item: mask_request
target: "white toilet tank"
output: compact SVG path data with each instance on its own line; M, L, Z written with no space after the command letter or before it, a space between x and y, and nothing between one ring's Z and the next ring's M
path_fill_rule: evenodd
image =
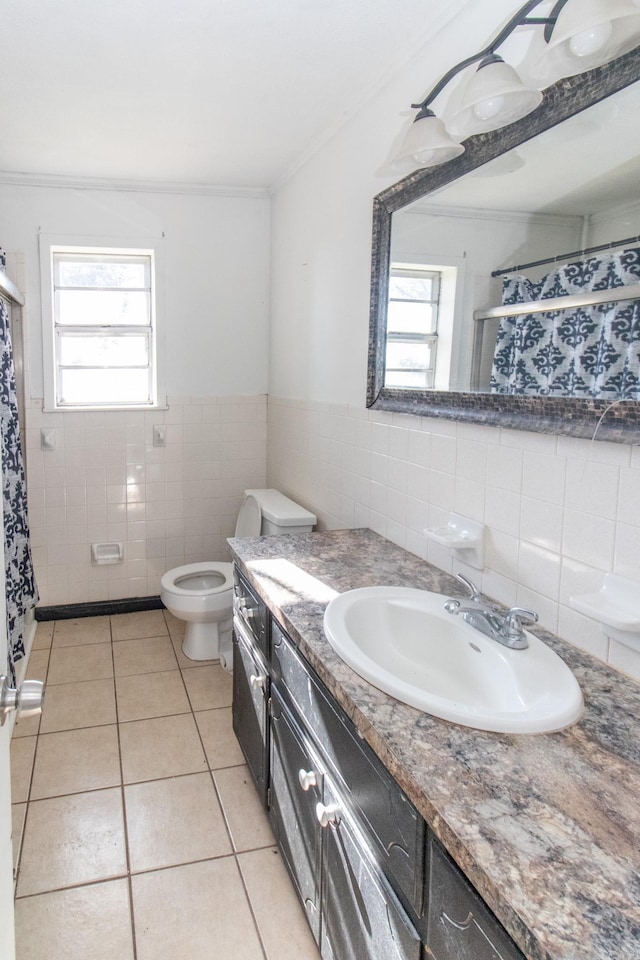
M316 516L275 489L253 489L244 491L244 498L238 517L235 536L251 536L302 533L310 532L317 521Z

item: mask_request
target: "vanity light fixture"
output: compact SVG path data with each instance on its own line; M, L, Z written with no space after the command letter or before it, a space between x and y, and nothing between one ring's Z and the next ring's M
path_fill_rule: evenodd
M548 78L553 82L563 76L571 76L594 68L628 52L640 43L640 0L558 0L545 18L528 15L545 0L529 0L507 23L488 46L450 69L421 102L412 104L418 112L394 160L394 165L420 167L434 166L459 156L465 150L460 141L471 135L491 131L512 123L531 113L542 101L543 91L526 87L515 70L495 52L521 26L540 25L544 27L545 50L531 71L536 78ZM462 101L446 125L433 113L432 104L454 77L473 64L478 65L464 92Z

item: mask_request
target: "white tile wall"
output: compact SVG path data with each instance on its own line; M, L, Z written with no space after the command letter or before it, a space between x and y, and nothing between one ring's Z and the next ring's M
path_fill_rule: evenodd
M30 522L36 574L42 605L158 595L162 573L176 565L208 559L228 559L227 537L232 535L243 489L266 485L266 396L171 397L168 411L43 414L41 400L31 401L27 408L26 455ZM115 540L124 542L124 563L96 566L90 560L90 543ZM41 451L40 436L42 426L55 432L55 450ZM153 447L153 425L166 424L166 447Z
M640 582L640 448L414 417L371 412L356 407L268 398L268 482L318 514L322 529L367 526L450 573L460 570L477 582L486 594L506 604L516 604L538 610L542 625L640 680L640 656L606 638L599 625L569 608L569 596L599 589L608 570ZM486 566L481 573L454 560L448 551L426 540L423 528L444 525L451 510L486 524Z

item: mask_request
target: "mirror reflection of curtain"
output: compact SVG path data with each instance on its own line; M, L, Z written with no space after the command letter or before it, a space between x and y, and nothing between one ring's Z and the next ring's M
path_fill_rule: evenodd
M38 595L34 577L29 537L26 484L21 445L14 369L11 344L9 312L4 300L0 298L0 433L1 449L5 572L6 580L7 630L9 654L8 672L11 682L15 685L15 663L25 655L23 632L25 613L38 602ZM5 667L0 664L0 673Z
M491 392L497 394L640 400L640 300L628 300L546 313L526 314L502 318L497 336L491 380ZM521 276L506 276L503 286L503 304L514 304L555 297L610 289L640 282L640 247L612 254L606 254L563 265L536 282Z

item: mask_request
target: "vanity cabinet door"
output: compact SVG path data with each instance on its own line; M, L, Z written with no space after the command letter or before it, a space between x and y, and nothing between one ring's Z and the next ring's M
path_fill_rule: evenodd
M428 954L436 960L525 960L523 955L436 839L430 838L429 904L427 936Z
M406 913L378 867L364 835L348 815L338 793L333 788L327 776L325 780L324 803L317 812L319 818L324 813L324 827L321 957L325 960L417 960L421 957L421 942Z
M269 671L259 652L252 644L242 625L234 617L233 644L233 693L232 712L233 728L245 757L253 780L263 805L267 805L268 767L268 721Z
M399 893L419 917L423 914L425 822L369 746L359 738L353 725L277 623L272 621L272 672L274 684L281 687L297 714L304 718L309 737L326 760L353 812L364 826L374 846L378 863Z
M322 798L323 770L318 758L311 751L304 735L279 696L276 689L272 687L271 732L271 747L270 822L284 860L294 883L315 939L319 941L320 914L319 905L321 858L321 834L316 815L316 806Z

